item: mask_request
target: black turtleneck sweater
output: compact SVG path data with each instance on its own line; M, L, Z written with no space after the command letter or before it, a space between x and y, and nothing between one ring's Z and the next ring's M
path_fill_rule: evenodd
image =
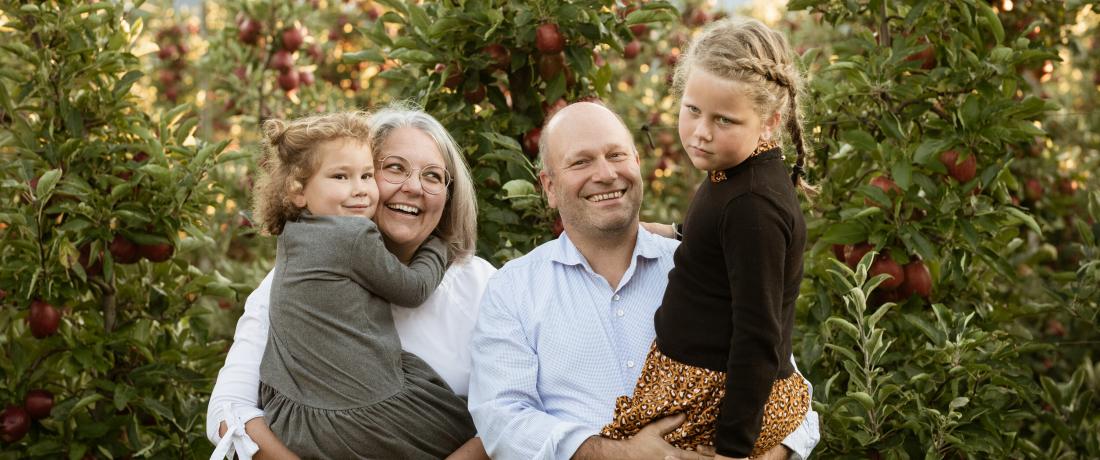
M663 354L682 363L727 373L726 394L719 413L715 443L717 454L735 457L748 457L760 432L764 408L775 380L789 377L794 371L790 358L795 304L800 287L806 230L799 200L779 148L752 157L725 172L726 180L715 183L708 177L700 187L685 218L682 244L677 248L662 304L654 316L658 348Z

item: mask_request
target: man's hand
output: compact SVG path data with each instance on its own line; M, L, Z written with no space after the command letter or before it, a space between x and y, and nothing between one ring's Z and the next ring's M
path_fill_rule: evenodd
M657 420L644 427L634 436L626 440L617 441L594 436L585 441L578 449L573 458L577 460L609 459L642 460L662 459L667 460L711 460L713 453L709 455L679 449L669 444L663 439L664 435L674 430L682 424L686 418L682 413Z
M675 239L676 235L675 230L672 224L668 224L647 222L641 222L641 224L646 230L659 236Z

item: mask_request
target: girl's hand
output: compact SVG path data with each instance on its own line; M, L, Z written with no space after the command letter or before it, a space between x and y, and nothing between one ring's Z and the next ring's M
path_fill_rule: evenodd
M672 224L668 224L647 222L641 222L641 225L648 231L657 235L672 239L676 239L675 229Z

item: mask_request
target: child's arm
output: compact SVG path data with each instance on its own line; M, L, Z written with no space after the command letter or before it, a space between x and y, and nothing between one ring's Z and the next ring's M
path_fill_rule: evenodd
M418 306L428 298L441 281L446 267L447 255L446 245L433 235L421 247L407 266L387 250L377 226L371 221L358 235L352 249L353 255L350 272L353 280L374 294L383 298L394 304L412 307Z
M770 201L758 195L750 193L734 199L725 206L721 232L723 255L730 287L732 335L730 339L730 353L727 363L727 375L737 377L726 379L726 396L720 410L716 447L719 454L733 457L748 456L760 432L764 408L782 363L787 357L780 353L783 336L782 308L784 295L787 247L793 233L782 210Z

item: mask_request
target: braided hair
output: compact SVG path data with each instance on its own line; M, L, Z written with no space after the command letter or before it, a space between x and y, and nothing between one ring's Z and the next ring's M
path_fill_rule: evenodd
M795 186L811 197L818 191L805 181L806 142L802 126L799 98L803 85L803 80L788 42L783 35L754 19L732 17L710 23L692 42L677 63L673 79L673 94L681 98L690 73L695 67L722 78L743 83L760 117L765 120L770 114L780 113L797 154L791 177Z

